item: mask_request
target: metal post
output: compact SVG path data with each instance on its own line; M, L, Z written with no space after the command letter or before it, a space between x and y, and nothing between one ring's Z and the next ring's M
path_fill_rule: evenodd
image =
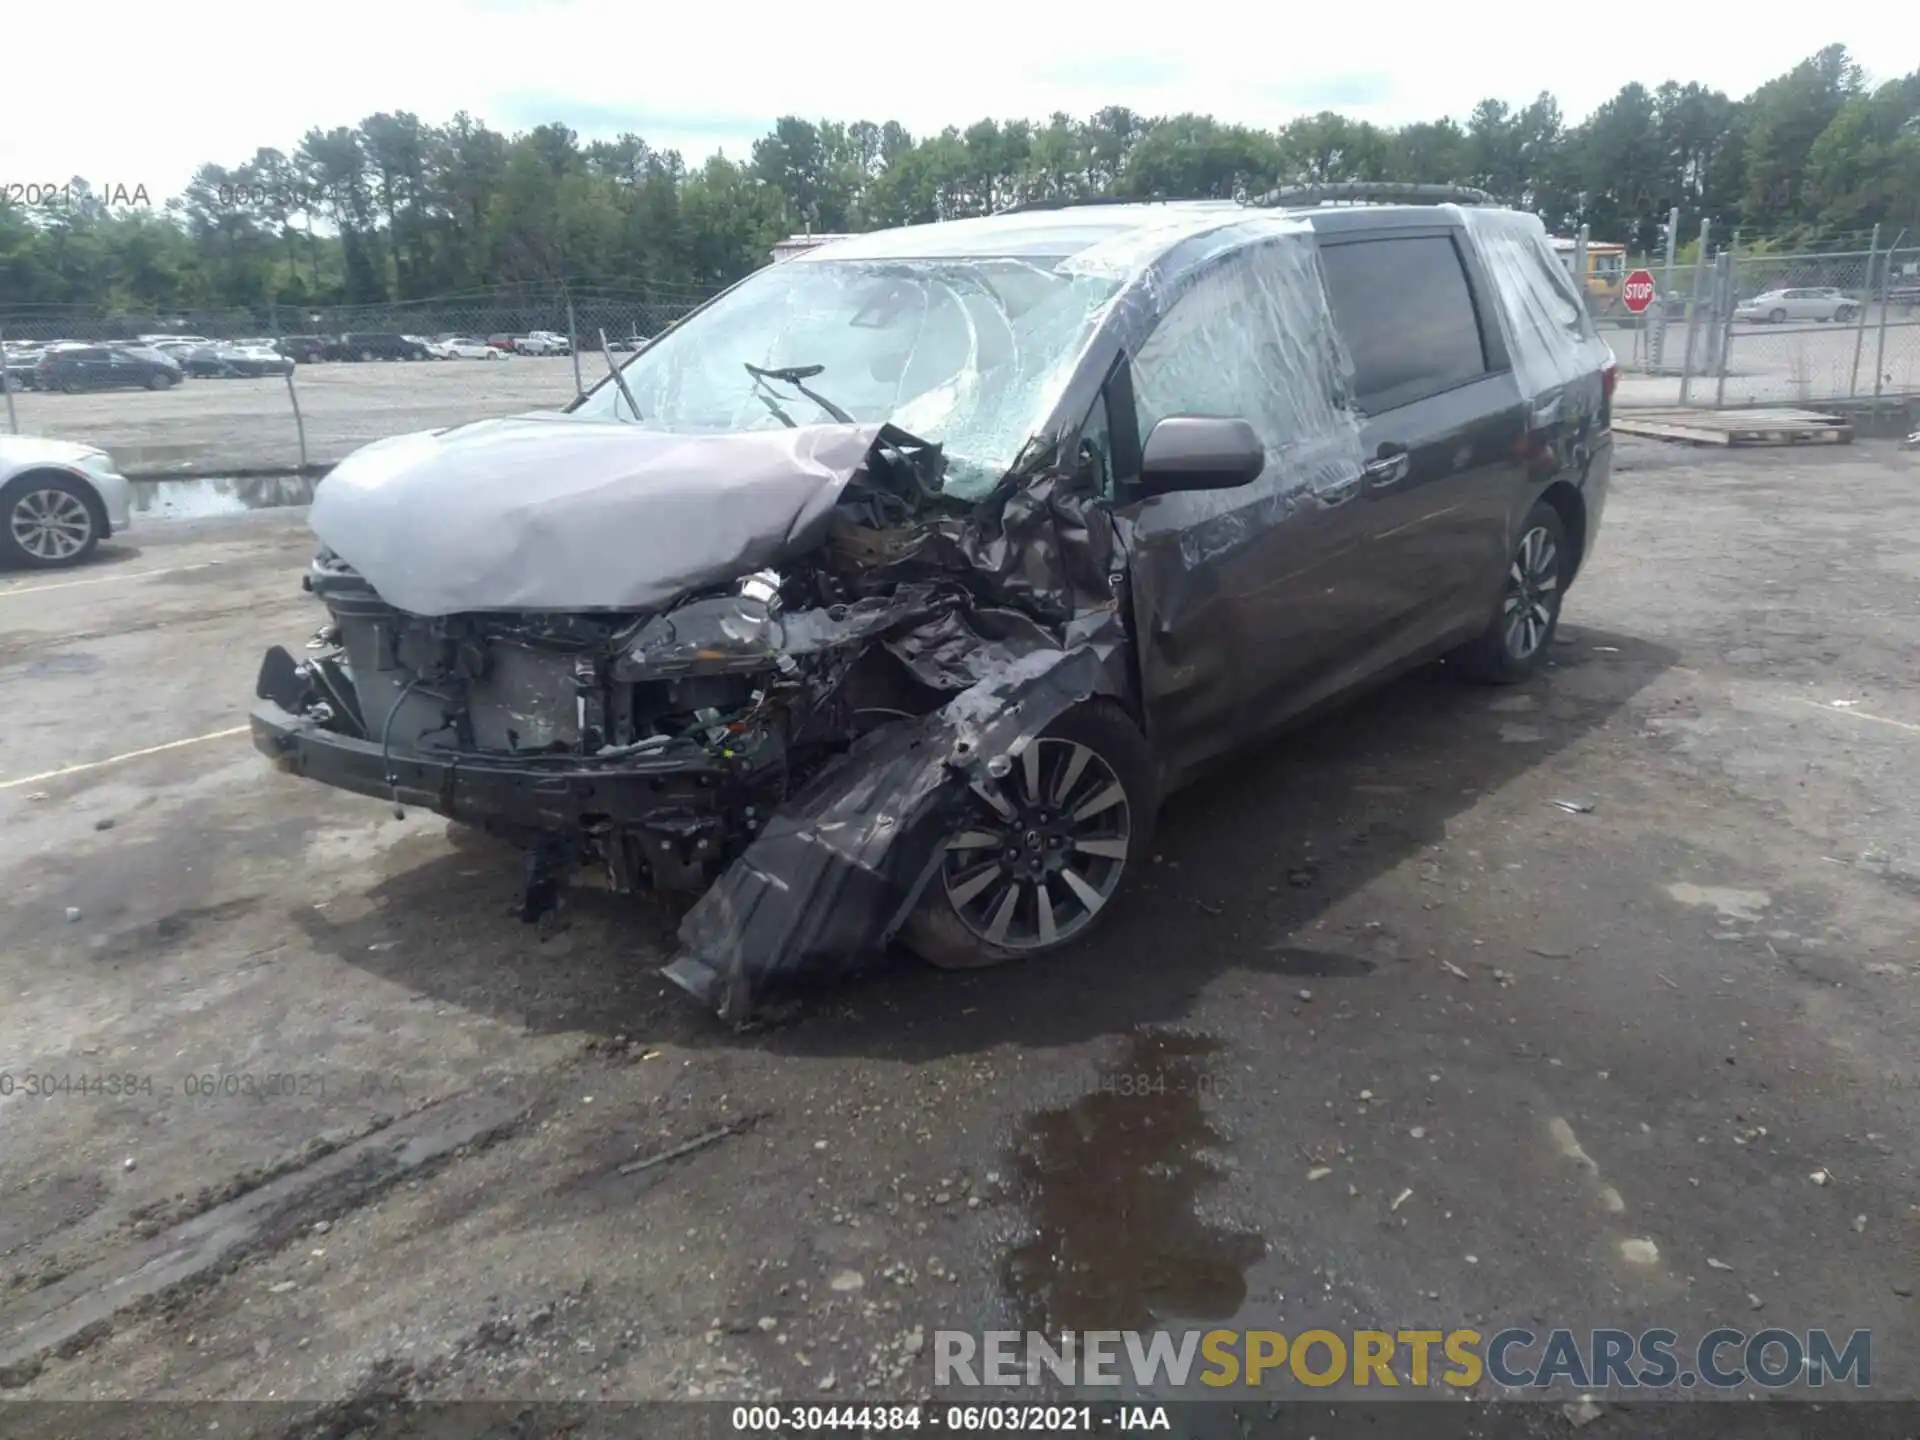
M576 398L584 397L584 392L582 380L577 331L574 306L569 292L566 297L566 303L569 346L576 389Z
M1884 377L1884 363L1888 318L1891 306L1891 296L1894 259L1907 232L1904 227L1898 234L1882 261L1880 296L1880 314L1878 322L1874 379L1874 414L1877 420Z
M1591 227L1584 223L1577 230L1574 254L1574 271L1576 282L1579 287L1583 304L1591 314L1593 310L1592 296L1588 282L1587 263L1587 253Z
M1715 408L1724 408L1729 355L1732 341L1732 317L1735 306L1737 231L1733 242L1716 260L1718 306L1715 317L1720 338L1717 350Z
M1701 311L1706 298L1705 292L1709 276L1707 254L1711 228L1711 217L1702 220L1698 254L1696 260L1692 300L1688 312L1687 336L1678 403L1683 407L1688 404L1696 347L1696 340L1701 324Z
M1876 223L1871 233L1867 264L1867 280L1866 293L1859 308L1855 347L1848 394L1851 399L1858 394L1858 371L1863 352L1867 312L1871 299L1873 284L1873 269L1878 247L1880 225Z
M13 384L5 369L4 362L4 329L0 326L0 390L4 390L8 419L9 433L19 434L13 394Z
M1652 337L1651 373L1660 373L1664 363L1665 340L1668 324L1668 303L1673 291L1677 249L1677 237L1680 214L1679 207L1674 207L1669 214L1666 231L1663 280L1658 300L1658 311Z
M308 468L308 454L303 419L294 378L298 363L288 356L289 368L284 377L296 426L296 431L300 472L304 474ZM277 350L282 337L278 323L277 303L269 303L269 328Z

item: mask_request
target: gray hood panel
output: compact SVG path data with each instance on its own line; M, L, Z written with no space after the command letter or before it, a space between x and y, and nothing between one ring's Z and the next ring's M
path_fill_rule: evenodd
M424 616L493 611L648 610L693 589L780 564L785 555L817 545L843 488L861 468L880 426L839 424L708 436L670 435L625 423L581 421L558 415L531 415L397 437L364 447L337 466L318 487L309 520L316 535L397 609Z

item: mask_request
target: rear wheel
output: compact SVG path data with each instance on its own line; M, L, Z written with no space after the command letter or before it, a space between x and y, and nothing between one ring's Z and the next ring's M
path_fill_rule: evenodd
M1055 951L1090 934L1148 854L1156 807L1150 751L1128 715L1110 702L1094 701L1064 714L1012 762L1009 772L975 789L973 814L948 840L939 870L900 935L905 944L932 965L948 969L984 968Z
M1452 656L1466 674L1485 683L1514 684L1529 678L1542 662L1557 628L1563 597L1574 564L1563 521L1555 507L1540 501L1528 513L1509 563L1499 606L1484 632Z
M1782 308L1776 308L1769 312L1768 318L1770 323L1781 324L1785 322L1787 318L1787 312Z
M147 387L151 390L164 390L170 388L174 382L173 376L163 371L156 371L148 376Z
M103 528L92 496L75 480L52 474L28 475L17 479L0 492L0 559L32 568L49 568L79 563L96 548Z

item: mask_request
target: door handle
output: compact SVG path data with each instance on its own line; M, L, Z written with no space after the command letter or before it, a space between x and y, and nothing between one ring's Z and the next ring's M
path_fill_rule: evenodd
M1365 477L1363 473L1346 477L1337 482L1318 488L1315 492L1316 499L1321 503L1328 506L1336 506L1352 500L1360 493Z
M1411 456L1403 451L1381 456L1363 466L1362 474L1367 488L1371 491L1389 489L1403 482L1410 472Z

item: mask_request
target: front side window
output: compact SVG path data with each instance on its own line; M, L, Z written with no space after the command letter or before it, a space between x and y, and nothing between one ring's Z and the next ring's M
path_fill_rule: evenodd
M1195 283L1172 306L1133 359L1133 383L1141 443L1159 420L1175 414L1246 419L1273 455L1327 429L1327 416L1338 404L1332 342L1318 285L1310 265L1299 265L1296 277L1269 247L1249 248L1236 254Z
M822 400L862 423L888 422L943 447L949 463L946 489L965 498L983 494L997 482L1053 408L1075 364L1121 284L1114 278L1071 273L1046 258L968 258L947 260L797 260L766 268L628 362L622 372L646 427L678 433L719 433L831 422ZM597 419L635 420L618 387L603 381L572 413Z
M1476 312L1458 253L1450 236L1373 239L1329 246L1321 253L1334 315L1353 357L1356 397L1365 408L1376 411L1442 391L1479 377L1486 371L1486 360Z

